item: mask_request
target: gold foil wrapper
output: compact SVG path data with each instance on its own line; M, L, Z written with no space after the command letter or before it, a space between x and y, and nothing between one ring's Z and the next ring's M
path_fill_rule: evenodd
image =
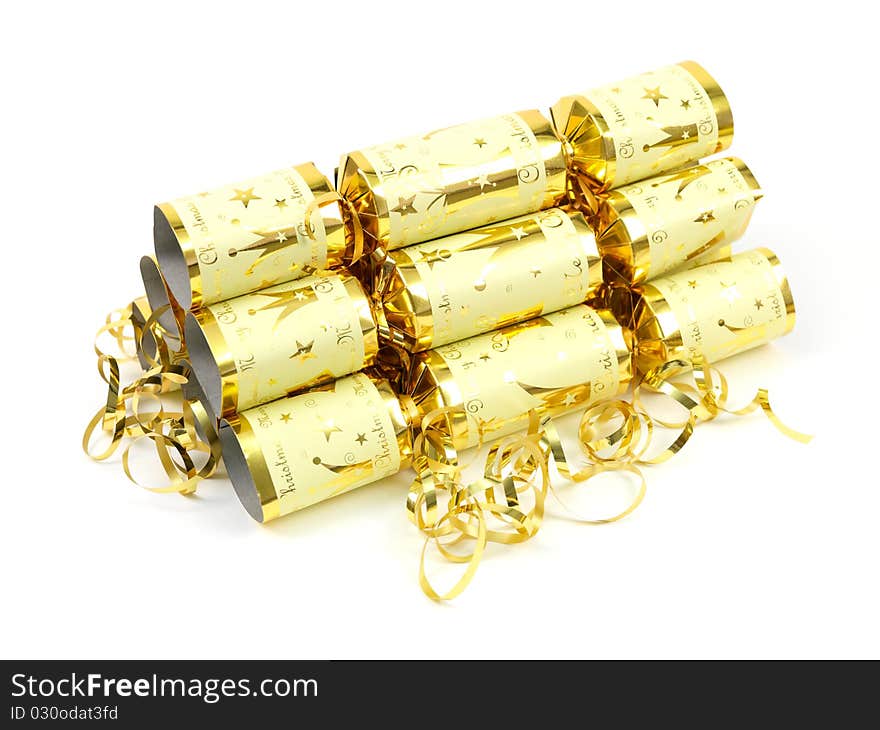
M452 437L455 448L462 449L527 428L530 410L542 415L554 416L616 396L626 390L631 379L631 357L626 335L610 312L579 305L574 307L416 355L410 375L408 390L422 418L437 408L447 407L457 409L452 418Z
M205 307L187 314L185 334L193 370L211 409L217 416L226 416L357 371L373 363L378 350L377 326L369 300L359 282L350 275L332 272L323 273L283 284Z
M581 213L553 208L491 225L393 251L378 265L373 284L374 296L380 300L392 341L412 352L423 351L585 302L602 286L602 266L593 231Z
M354 152L343 157L339 167L338 190L352 204L360 217L368 250L380 246L386 251L396 249L553 206L564 198L566 185L566 165L561 144L548 120L535 109L481 120L434 131L422 136L410 137Z
M702 361L711 364L770 341L791 331L795 322L795 308L787 278L775 254L765 247L738 254L726 261L720 261L651 281L642 287L635 308L635 356L637 368L644 373L671 360Z
M660 174L729 147L733 137L733 119L728 100L715 80L696 62L686 61L576 95L564 97L551 110L553 122L560 135L567 141L571 167L579 181L594 189L608 189Z
M639 283L685 266L692 266L724 253L725 248L745 232L756 203L762 196L758 183L747 166L737 158L723 158L618 188L601 197L597 213L591 220L597 232L597 242L611 279L617 277L628 283Z
M196 308L246 294L271 285L303 277L318 270L337 267L348 262L351 253L341 204L330 183L311 162L272 172L262 176L158 205L154 212L154 239L156 259L172 293L184 309Z
M410 422L399 401L386 381L373 379L361 372L316 389L241 412L234 420L221 422L220 435L224 461L235 491L248 512L257 521L266 522L380 479L409 466L412 455Z

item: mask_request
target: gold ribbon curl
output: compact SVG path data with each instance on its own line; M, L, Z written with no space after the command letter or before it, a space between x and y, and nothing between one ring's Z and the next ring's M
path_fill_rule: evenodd
M664 394L684 407L689 413L687 422L681 423L671 423L649 416L657 424L670 428L684 427L686 423L710 422L722 414L737 416L748 415L760 408L767 418L780 433L800 443L809 443L813 437L787 426L774 411L770 403L769 390L760 387L753 398L743 407L733 408L728 405L729 387L727 377L718 369L698 357L691 360L671 360L643 375L633 390L633 404L641 406L641 389L645 387L652 391ZM693 383L674 379L683 374L691 374Z
M593 462L576 472L571 468L554 423L548 418L540 419L536 411L530 411L527 432L503 438L490 446L481 477L467 484L461 475L469 465L461 463L451 437L453 421L464 416L460 408L441 407L426 415L414 440L413 467L417 475L408 493L407 508L410 520L427 536L420 555L419 582L424 594L435 600L449 600L461 594L473 579L488 543L513 544L529 540L537 534L543 522L547 495L551 492L567 511L580 521L592 524L605 524L625 518L639 506L646 492L645 479L633 460L639 427L633 426L631 405L622 401L611 401L586 410L579 429L585 453ZM570 508L554 488L549 467L551 457L563 479L582 484L607 472L628 472L638 477L640 482L636 495L620 513L604 518L583 517ZM426 574L426 557L431 543L447 561L466 564L465 572L446 593L438 593ZM593 424L607 419L608 408L625 415L625 424L609 436L596 437ZM449 549L469 539L473 543L471 551L463 554ZM612 456L603 456L598 452L609 446L616 448ZM478 446L483 444L485 433L479 432ZM445 497L445 512L441 507L441 495ZM524 505L526 496L531 506Z
M114 310L96 335L95 351L98 358L98 373L108 386L106 401L87 425L82 438L82 448L89 457L98 461L106 460L128 439L122 454L122 467L128 479L148 492L193 494L199 482L213 475L220 461L220 444L211 418L200 403L187 400L180 392L192 376L183 346L174 351L168 344L168 339L176 340L176 336L163 328L158 319L169 309L167 305L152 312L142 328L138 328L132 319L131 307ZM132 446L143 438L153 442L158 459L168 479L168 483L156 486L142 484L133 474L131 459ZM130 384L121 388L119 360L133 358L126 346L135 341L149 368ZM114 338L120 350L119 356L106 353L98 346L98 338L107 331ZM98 427L111 440L102 451L94 451L90 443ZM181 398L180 410L167 410L163 396L179 393ZM154 340L156 348L155 358L143 347L147 336ZM192 455L197 452L207 453L207 458L201 467L196 466ZM152 410L144 407L144 401L156 403L156 408ZM135 335L124 334L130 326Z
M323 206L334 203L338 203L347 232L351 231L351 253L346 265L351 265L357 262L364 254L364 236L363 227L354 204L336 191L330 191L317 196L310 201L305 210L304 217L306 224L306 234L313 241L317 240L314 227L311 223L312 215L319 211Z
M415 438L413 467L417 474L407 497L407 509L411 520L426 536L420 559L419 582L424 594L435 600L449 600L461 594L473 578L489 542L508 544L523 542L537 534L544 516L544 505L550 482L547 458L537 438L540 422L535 412L529 413L529 426L526 432L501 439L491 446L485 460L482 476L469 483L463 481L462 472L469 465L461 463L449 433L452 420L461 415L460 409L444 407L427 413ZM425 565L428 549L432 544L448 562L467 564L464 572L451 588L443 594L437 591L428 578ZM474 543L469 552L463 553L449 549L468 540ZM445 495L445 511L441 512L441 495Z

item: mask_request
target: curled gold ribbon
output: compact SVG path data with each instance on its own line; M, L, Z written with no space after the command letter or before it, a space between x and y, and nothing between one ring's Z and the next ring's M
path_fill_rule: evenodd
M130 304L125 307L115 309L106 315L105 322L96 332L94 340L94 350L99 359L106 356L111 356L118 362L136 359L136 352L132 352L129 348L135 345L138 335L138 329L132 318L132 305ZM117 352L112 354L105 352L100 345L101 336L106 333L116 342ZM132 329L132 334L127 334L128 329Z
M631 415L627 413L615 453L610 457L600 457L599 452L603 445L615 445L607 439L597 439L587 437L589 420L595 416L588 410L583 414L579 428L580 443L585 454L592 461L580 469L575 471L570 464L555 424L549 419L544 421L542 439L546 444L560 475L573 483L584 483L602 474L613 472L628 472L639 478L639 486L635 495L624 509L618 513L609 517L599 518L583 516L571 508L554 487L550 486L555 498L576 520L589 524L606 524L618 521L632 513L642 502L647 490L647 483L641 471L635 464L636 460L631 449L631 435L637 433L638 421L630 422ZM623 412L628 404L622 401L611 401L615 408L620 407Z
M613 399L592 405L583 411L577 430L577 440L586 463L575 469L562 443L556 424L548 416L542 420L531 410L527 433L504 438L490 447L481 477L467 484L462 473L469 465L461 463L451 435L457 421L468 417L461 407L443 407L430 412L422 419L420 431L415 435L413 467L417 474L406 499L410 520L427 536L420 555L419 582L424 594L435 600L448 600L460 595L472 581L489 542L511 544L525 541L536 535L543 521L546 497L549 491L573 518L589 524L605 524L621 520L637 509L646 495L647 483L640 466L666 462L688 443L698 423L711 421L723 413L742 417L760 408L780 432L804 444L812 438L785 425L772 409L767 389L761 388L746 406L735 409L728 406L729 382L720 371L697 359L669 361L645 374L634 385L631 402ZM563 480L582 485L600 475L611 473L628 474L637 478L637 490L623 509L607 517L584 516L572 509L553 484L548 467L551 459ZM466 565L464 572L448 591L440 593L426 575L426 556L432 543L445 560ZM683 408L687 416L677 421L652 415L643 404L642 389L665 395ZM675 431L671 440L658 452L649 454L660 429ZM461 553L451 549L469 539L472 543L469 552ZM531 507L523 507L525 494L531 492ZM680 381L682 375L691 374L694 383ZM477 446L483 445L485 434L481 428Z
M137 328L131 318L131 307L113 311L96 335L95 351L98 358L98 372L108 387L106 402L87 425L82 438L82 448L89 457L97 461L105 460L117 451L124 439L128 439L121 458L124 474L135 484L151 492L193 494L199 482L210 477L216 471L220 458L220 444L213 423L201 404L187 400L181 392L191 376L182 340L174 350L167 343L175 338L158 321L169 305L153 311L142 327ZM105 332L112 334L124 358L132 357L126 347L133 339L150 367L129 385L121 387L118 357L105 353L98 345L98 338ZM168 483L156 486L142 484L134 475L131 462L132 448L141 439L147 439L154 444L158 459L168 479ZM91 443L98 427L109 439L109 444L101 450L93 450ZM162 396L179 393L181 403L180 410L168 410ZM156 344L155 356L151 356L144 346L144 339L149 336ZM193 457L196 452L206 453L207 457L201 467L197 467ZM128 336L123 333L131 326L136 335ZM144 406L145 401L156 403L152 410Z
M579 470L572 469L554 423L548 418L541 420L536 411L529 412L529 427L525 433L503 438L490 446L481 477L470 482L463 480L462 472L470 465L461 464L451 438L453 420L464 415L460 408L443 407L427 414L415 439L413 466L417 474L406 499L410 520L427 536L420 555L419 582L424 594L435 600L449 600L461 594L473 579L488 543L513 544L529 540L537 534L543 522L547 495L551 492L569 513L581 521L593 524L604 524L622 519L638 507L646 492L646 480L634 462L637 430L631 405L622 401L612 401L589 409L584 414L579 431L584 437L582 444L592 463ZM583 483L601 474L612 472L627 472L639 478L639 486L634 497L620 513L602 518L578 516L558 493L550 479L549 464L551 456L561 477L573 482ZM426 557L432 543L443 558L451 562L467 564L464 572L448 591L440 593L427 576ZM593 424L607 419L609 409L625 415L625 424L609 436L598 437L593 434ZM470 551L463 554L450 549L466 540L473 542ZM609 446L616 448L613 456L602 456L599 450ZM483 444L485 434L480 432L478 445ZM445 512L440 506L445 496Z
M333 203L341 203L340 209L343 215L343 221L346 225L346 230L351 232L352 239L351 254L349 265L356 263L364 254L364 236L362 224L354 206L349 200L336 191L329 191L317 196L310 201L305 210L304 216L306 224L306 234L313 241L317 240L314 227L311 223L312 215L324 206Z
M759 388L753 398L742 408L728 407L729 387L727 379L722 372L699 358L690 361L673 360L649 371L634 388L633 402L639 403L640 389L643 385L656 392L662 393L683 406L690 413L689 420L708 422L723 414L738 416L748 415L760 408L767 418L780 433L800 443L809 443L813 437L798 431L786 425L773 410L767 389ZM672 379L684 373L690 373L695 384ZM654 418L655 422L667 426L677 427L682 424L669 424Z

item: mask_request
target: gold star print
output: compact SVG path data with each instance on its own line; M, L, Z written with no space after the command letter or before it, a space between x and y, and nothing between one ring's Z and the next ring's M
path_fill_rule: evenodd
M661 91L659 86L652 89L646 87L644 88L645 94L642 98L644 99L648 99L654 102L657 107L659 107L660 101L663 99L668 99Z
M315 358L317 357L312 351L314 340L309 341L308 343L304 344L297 340L296 339L297 351L290 356L290 359L298 358L302 361Z
M697 281L695 280L690 280L689 282L688 280L688 285L690 288L695 289L697 286Z
M487 144L486 140L483 138L475 138L473 143L479 147L480 149Z
M356 439L355 439L358 443L359 445L363 445L367 440L365 433L359 433Z
M763 302L758 298L756 298L754 304L756 310L760 310L763 306Z
M287 203L286 199L282 198L283 199L276 199L274 205L274 206L280 210L287 207Z
M416 196L414 195L408 198L398 197L398 205L394 208L390 210L403 216L412 213L417 213L417 212L413 205Z
M536 268L533 269L529 272L536 278L542 273L540 269Z
M342 429L338 428L331 419L322 423L323 427L319 429L325 436L326 441L329 442L330 438L333 433L342 432Z
M576 401L576 396L572 393L567 393L564 399L564 405L569 406L573 405Z
M291 415L290 413L286 413L281 415L280 420L285 423L288 423L291 419Z
M690 109L690 100L686 100L682 99L680 104L681 108L686 110Z
M721 283L722 289L721 297L726 299L731 305L737 299L741 297L737 289L736 282L729 284Z
M706 224L712 221L716 220L712 210L701 213L693 222Z
M245 190L234 189L235 195L228 200L231 202L238 201L242 203L245 208L247 208L249 203L255 200L261 200L259 196L254 195L254 188L252 187Z
M525 229L521 227L511 227L511 231L515 237L517 241L521 240L523 237L527 235Z
M479 177L475 178L474 182L480 185L481 192L485 186L496 186L496 183L489 181L487 173L482 173Z

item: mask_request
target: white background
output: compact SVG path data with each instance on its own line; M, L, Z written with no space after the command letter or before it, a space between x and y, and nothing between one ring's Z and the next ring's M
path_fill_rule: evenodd
M452 3L260 3L17 3L5 10L0 35L2 86L0 185L3 227L3 456L1 654L7 658L270 657L880 657L878 565L880 493L876 472L876 287L878 247L876 42L856 3ZM784 420L817 436L809 447L787 441L760 416L708 424L677 459L648 471L649 495L634 515L617 525L588 528L551 515L536 540L516 547L491 546L471 588L450 605L431 603L415 581L421 538L403 514L407 477L375 485L263 527L249 520L224 480L204 484L195 499L147 494L127 483L117 460L96 465L80 452L80 432L105 395L95 371L90 338L106 312L139 293L138 257L151 251L152 204L310 159L329 175L343 151L479 117L551 104L562 96L688 57L700 61L718 79L733 104L737 135L730 152L746 159L767 193L740 248L772 246L789 272L799 321L789 337L728 365L740 395L766 384Z

